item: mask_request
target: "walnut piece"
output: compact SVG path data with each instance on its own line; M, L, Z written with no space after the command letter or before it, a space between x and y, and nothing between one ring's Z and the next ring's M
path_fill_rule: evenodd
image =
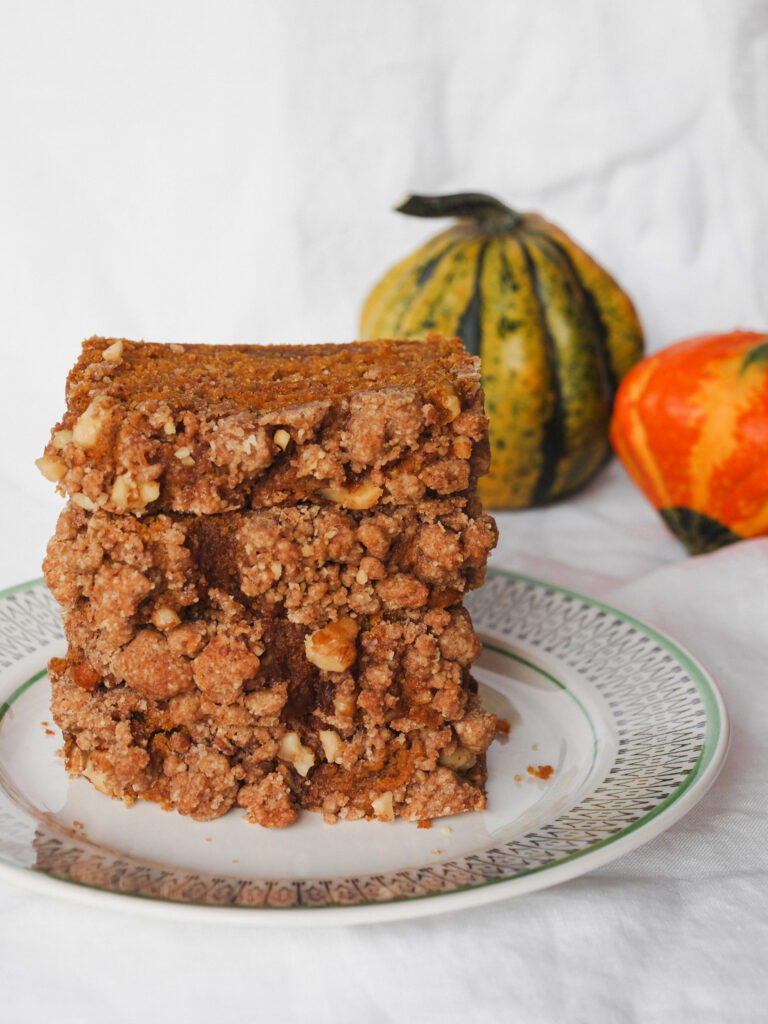
M455 751L451 752L444 751L440 753L439 763L444 766L460 772L467 771L476 764L477 758L475 754L460 745Z
M180 621L180 617L172 608L166 607L160 607L155 610L151 619L152 623L157 629L165 631L179 625Z
M343 745L339 736L334 730L318 730L318 736L322 745L327 762L332 763L339 763Z
M97 395L75 423L72 432L72 440L78 446L85 449L95 447L110 416L110 400L105 396Z
M62 479L67 470L65 462L60 458L56 456L43 456L34 462L44 477L52 482L57 483Z
M139 494L143 504L149 504L158 499L160 492L160 484L156 481L149 481L139 484Z
M333 700L334 710L336 715L342 718L353 718L356 708L356 696L342 693L335 696Z
M316 762L313 751L308 747L302 744L297 732L289 732L279 740L278 749L278 756L291 763L299 775L305 777Z
M440 396L440 405L449 413L448 423L452 422L457 419L461 412L461 408L460 401L457 394L452 389Z
M377 503L383 492L382 488L369 481L365 481L351 486L321 488L318 493L323 498L346 509L355 510L365 510L371 508Z
M122 358L123 350L123 344L122 340L118 340L103 350L102 355L102 359L111 362L117 362Z
M284 451L290 441L290 434L284 428L279 428L274 433L272 438L275 445L282 450Z
M377 819L384 822L390 822L394 820L393 795L391 791L386 791L372 801L372 806Z
M52 446L58 450L62 449L73 440L73 431L62 429L54 433L52 440Z
M160 493L160 484L156 481L146 481L138 485L132 475L127 472L117 476L113 485L110 496L113 506L119 511L125 511L129 509L133 509L139 512L147 505L156 500Z
M113 485L111 493L111 500L113 504L118 511L122 511L128 508L131 500L131 494L133 487L133 480L129 473L125 473L117 476Z
M179 460L183 466L191 466L195 464L195 459L192 454L192 448L188 446L182 446L175 450L174 453L175 458Z
M341 672L348 668L355 662L357 655L356 640L359 630L359 624L348 616L337 620L307 636L305 643L306 656L311 663L326 672Z
M82 492L75 493L71 499L74 504L83 509L89 511L97 511L99 506L90 498Z

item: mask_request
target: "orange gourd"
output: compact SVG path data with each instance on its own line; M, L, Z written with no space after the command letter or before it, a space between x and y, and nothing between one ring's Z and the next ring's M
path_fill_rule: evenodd
M611 426L611 442L631 477L690 553L702 553L742 539L768 533L768 334L738 331L698 337L670 346L638 363L626 376L618 389Z

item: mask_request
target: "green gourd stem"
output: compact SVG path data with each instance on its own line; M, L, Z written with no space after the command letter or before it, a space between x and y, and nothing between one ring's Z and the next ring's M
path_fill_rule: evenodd
M508 207L495 197L481 193L459 193L441 196L410 195L394 209L398 212L417 217L433 218L454 217L471 219L493 232L512 230L522 222L522 215Z

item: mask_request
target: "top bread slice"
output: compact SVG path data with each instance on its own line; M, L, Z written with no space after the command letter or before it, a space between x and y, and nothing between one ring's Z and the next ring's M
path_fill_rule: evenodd
M37 466L82 508L122 514L169 511L200 515L305 502L329 503L355 511L452 495L461 507L471 497L477 477L488 469L488 444L478 359L467 354L459 340L430 335L422 341L388 340L305 346L249 346L167 345L102 338L89 338L67 380L67 409Z

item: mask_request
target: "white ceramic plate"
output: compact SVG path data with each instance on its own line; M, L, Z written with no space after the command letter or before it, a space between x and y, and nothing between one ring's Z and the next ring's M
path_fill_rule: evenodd
M374 921L422 915L486 903L559 883L609 862L666 830L700 799L717 776L728 749L728 721L721 695L703 669L673 641L626 615L577 594L527 578L491 570L487 583L467 601L485 649L475 669L487 705L511 721L511 735L490 749L487 811L435 821L429 831L408 823L355 822L326 826L318 815L306 813L288 830L267 830L248 824L237 810L211 823L198 823L139 801L131 809L100 794L84 779L70 780L56 752L62 741L48 710L47 660L65 649L57 606L40 580L0 593L0 866L10 879L59 895L178 916L224 917L236 923L303 924ZM555 771L545 782L527 770L550 765Z

